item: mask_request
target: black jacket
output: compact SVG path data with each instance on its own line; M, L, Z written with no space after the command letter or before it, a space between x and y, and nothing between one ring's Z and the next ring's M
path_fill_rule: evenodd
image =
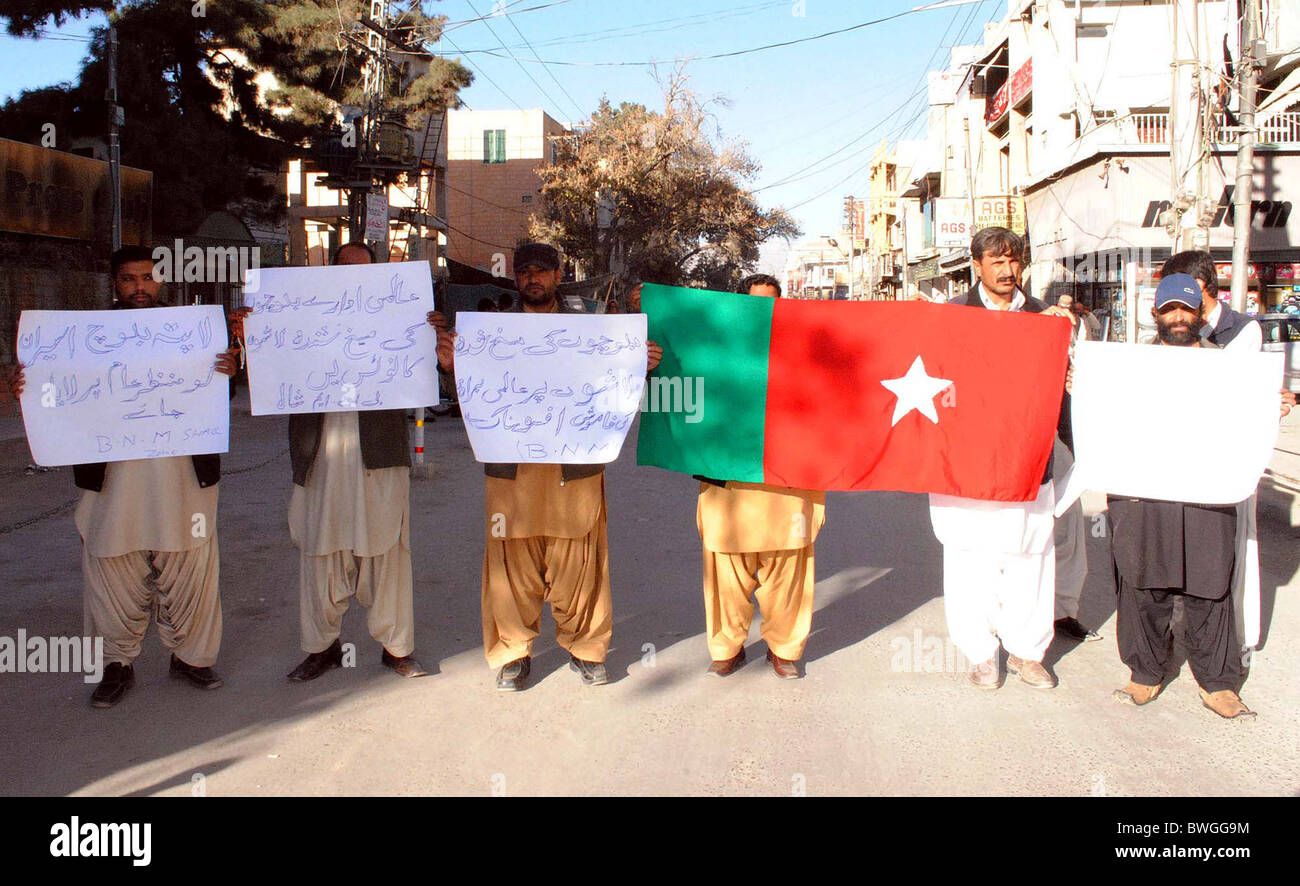
M1072 435L1070 405L1068 396L1062 388L1062 402L1058 412L1058 433L1072 450ZM978 308L986 308L979 294L979 284L977 283L964 295L950 299L949 304L972 306ZM1047 304L1025 293L1025 303L1022 311L1029 313L1040 313L1046 310ZM1053 459L1049 458L1041 485L1051 480Z
M102 491L107 466L106 462L73 465L74 484L79 488L97 492ZM207 488L219 482L221 471L219 454L207 454L191 456L196 475L200 488Z
M360 411L358 417L359 433L363 465L367 469L378 469L392 467L407 467L411 465L406 409ZM324 413L294 413L289 416L289 443L293 480L296 485L304 486L319 448Z
M979 283L974 286L964 295L950 299L949 304L954 304L986 308L979 294ZM1025 293L1026 300L1023 310L1027 313L1041 313L1047 308L1046 304L1039 300Z
M1218 321L1212 329L1207 326L1203 328L1201 334L1203 338L1220 347L1226 346L1243 330L1251 323L1256 322L1246 315L1230 309L1227 305L1222 305Z

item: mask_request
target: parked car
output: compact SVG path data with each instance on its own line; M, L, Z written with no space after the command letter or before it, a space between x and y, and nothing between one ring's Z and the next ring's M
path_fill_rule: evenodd
M1263 350L1269 352L1281 352L1285 353L1285 384L1288 389L1295 392L1300 392L1300 314L1269 313L1256 318L1261 323L1263 335Z

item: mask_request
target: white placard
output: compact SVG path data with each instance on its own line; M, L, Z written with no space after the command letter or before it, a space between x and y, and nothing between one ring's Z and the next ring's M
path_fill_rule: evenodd
M257 289L246 293L245 303L254 310L245 320L252 415L407 408L436 405L439 401L436 361L436 330L427 323L427 313L434 308L432 282L428 262L414 262L261 269Z
M384 193L366 195L366 213L364 239L373 242L386 243L388 239L389 228L388 199Z
M608 463L617 458L627 432L638 411L645 385L647 319L644 314L596 315L461 312L457 316L455 371L460 408L477 461L491 463Z
M1253 493L1272 456L1278 430L1283 354L1107 342L1079 341L1075 349L1072 391L1072 420L1076 463L1058 499L1057 510L1061 514L1084 488L1124 496L1215 505L1235 504Z
M229 433L229 378L215 371L216 358L227 346L226 326L220 305L95 311L23 311L19 322L17 358L24 367L25 385L21 402L28 442L35 462L48 466L227 452Z

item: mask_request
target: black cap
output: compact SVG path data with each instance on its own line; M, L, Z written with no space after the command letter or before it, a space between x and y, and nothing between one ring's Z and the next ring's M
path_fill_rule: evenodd
M516 272L527 265L535 265L547 270L558 270L561 266L560 255L554 247L547 244L535 242L528 242L518 246L515 250L513 258L513 266Z

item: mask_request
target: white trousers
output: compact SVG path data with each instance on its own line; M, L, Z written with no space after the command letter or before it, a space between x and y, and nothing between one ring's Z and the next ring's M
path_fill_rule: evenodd
M1035 502L998 503L931 494L931 520L936 536L944 544L944 595L947 624L952 641L973 665L994 658L1000 643L1010 653L1026 660L1041 661L1053 635L1053 616L1055 604L1054 483L1042 484Z
M1260 576L1256 513L1257 495L1253 495L1237 505L1236 558L1231 590L1234 607L1234 622L1237 633L1237 642L1243 650L1256 647L1259 643L1261 628L1261 615Z
M1026 660L1041 661L1053 635L1055 552L1052 546L1042 553L1013 553L977 551L944 545L944 604L949 633L954 643L972 664L987 661L996 655L1000 643L1009 653Z

